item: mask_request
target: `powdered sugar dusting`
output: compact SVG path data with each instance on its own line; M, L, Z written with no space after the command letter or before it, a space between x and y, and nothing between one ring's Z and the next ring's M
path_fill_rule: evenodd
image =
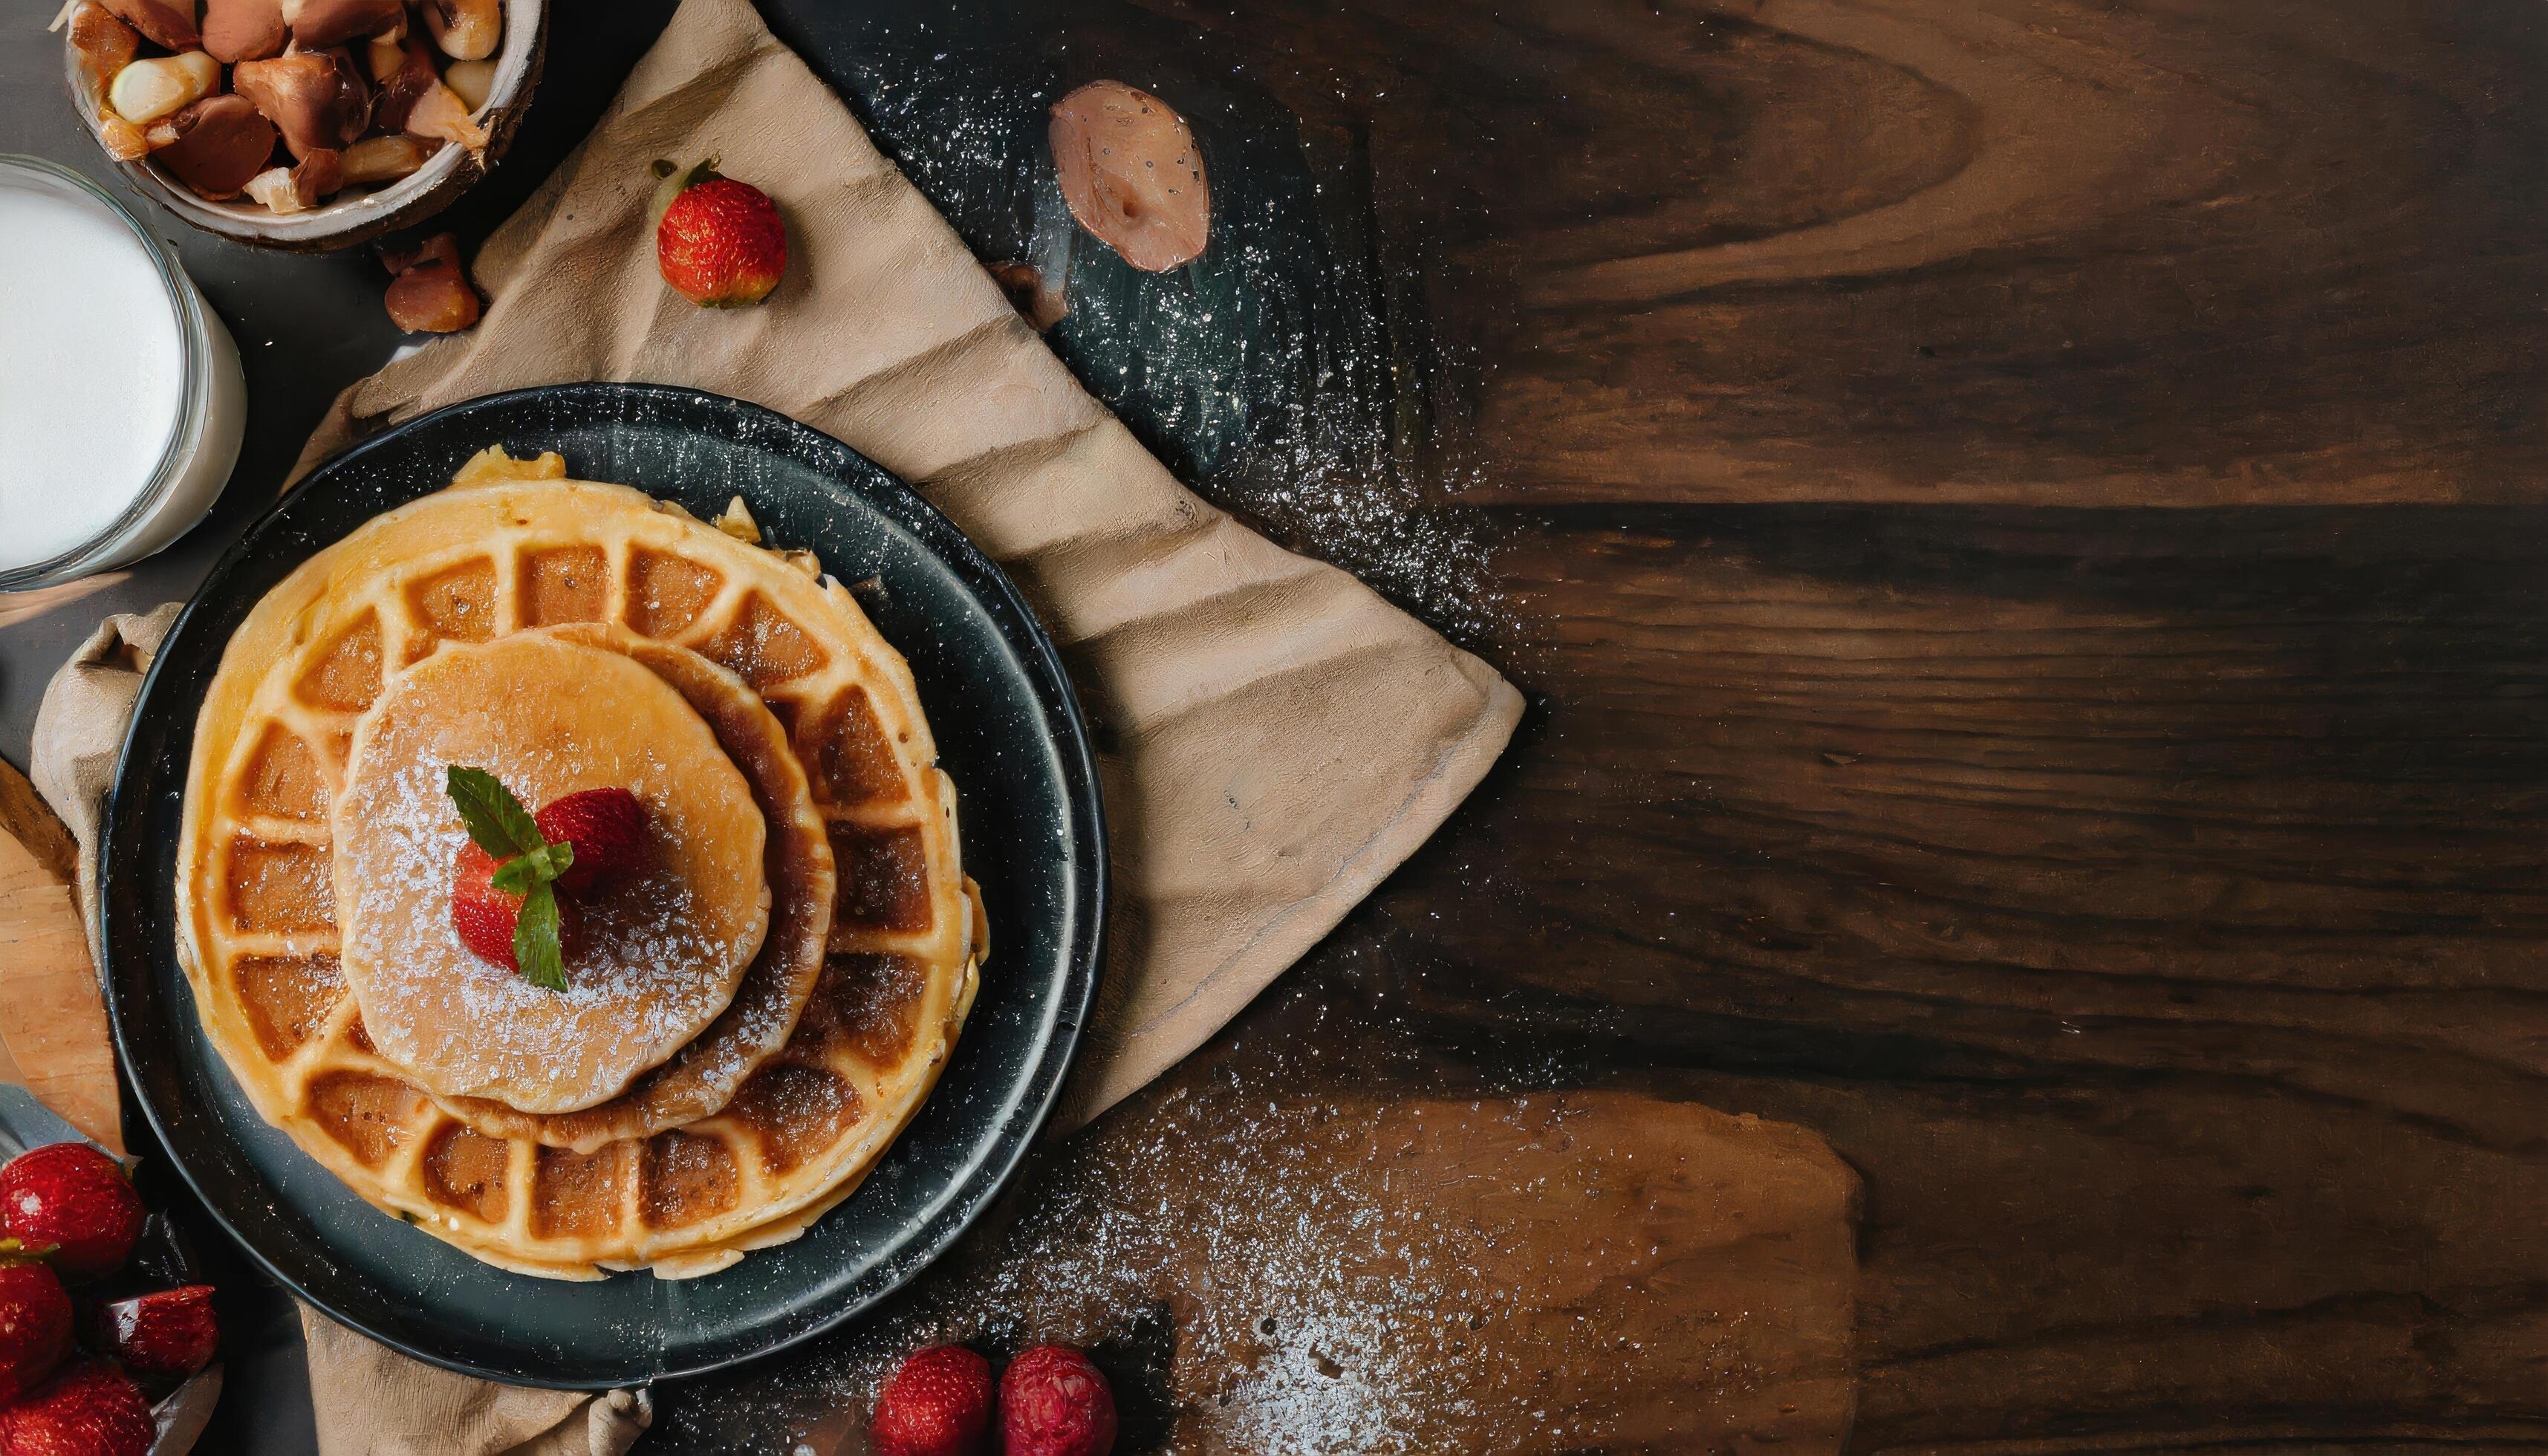
M376 820L375 849L362 856L343 956L365 967L359 986L369 1034L387 1055L410 1067L476 1068L487 1077L509 1067L544 1067L563 1072L580 1058L573 1040L603 1024L629 1042L676 1048L720 1012L729 995L721 973L734 949L701 933L691 887L676 868L659 863L616 890L584 905L582 945L567 963L567 991L544 991L511 970L482 960L462 946L449 916L454 860L468 836L442 788L442 766L416 763L392 775L386 792L366 798L364 808L387 808ZM414 1039L429 1028L465 1036L457 1046L427 1046ZM444 1095L484 1095L481 1086L449 1085Z
M1396 1103L1276 1098L1223 1080L1112 1120L1011 1203L1014 1221L981 1238L887 1314L723 1400L669 1410L666 1435L752 1436L778 1450L810 1428L807 1408L862 1422L883 1378L914 1347L943 1340L969 1343L999 1359L1043 1341L1089 1346L1119 1391L1126 1451L1240 1451L1275 1456L1492 1449L1491 1434L1530 1431L1529 1449L1597 1449L1622 1436L1606 1392L1686 1386L1694 1366L1727 1389L1757 1383L1719 1312L1622 1317L1657 1270L1663 1239L1646 1225L1637 1185L1612 1168L1579 1174L1565 1104L1545 1099ZM1587 1198L1611 1200L1596 1217L1578 1218Z
M336 891L344 937L341 956L374 1044L441 1097L489 1097L530 1113L565 1113L608 1099L691 1041L725 1010L766 931L767 888L759 874L766 832L747 785L698 716L663 682L625 656L516 636L482 649L446 649L394 685L366 721L357 759L336 811ZM529 807L590 786L625 786L648 807L652 858L625 882L581 900L582 942L566 958L567 991L550 992L468 952L450 922L454 860L467 835L443 782L452 762L490 769Z

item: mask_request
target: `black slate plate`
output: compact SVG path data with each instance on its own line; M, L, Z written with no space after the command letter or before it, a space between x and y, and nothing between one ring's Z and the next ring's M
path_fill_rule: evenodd
M184 612L146 678L108 809L101 860L110 1014L142 1109L189 1184L258 1264L335 1319L414 1356L472 1374L550 1387L602 1388L704 1372L762 1355L859 1315L943 1251L997 1194L1052 1106L1094 992L1105 904L1104 829L1085 725L1055 651L1009 581L937 510L882 470L830 437L754 405L688 390L590 383L525 391L467 402L388 431L326 464L259 520L221 561ZM982 884L994 947L971 1017L934 1096L863 1187L801 1237L705 1279L666 1282L642 1273L572 1285L503 1273L369 1207L258 1118L200 1031L173 941L174 855L194 721L227 640L256 600L308 556L380 512L434 490L489 442L564 453L574 476L632 484L710 518L740 493L774 542L811 547L843 582L880 581L861 596L880 631L908 657L957 798L966 869Z

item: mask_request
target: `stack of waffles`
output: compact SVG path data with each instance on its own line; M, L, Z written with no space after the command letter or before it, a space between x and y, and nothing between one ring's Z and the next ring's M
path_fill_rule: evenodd
M179 951L206 1033L259 1113L366 1200L486 1261L520 1273L575 1280L643 1267L666 1279L707 1274L798 1233L854 1189L929 1095L971 1004L986 941L976 890L961 872L954 801L904 661L807 553L766 550L746 517L708 524L624 487L567 480L556 457L517 463L491 449L448 489L378 517L305 563L256 605L228 645L195 737L179 854ZM631 871L576 906L559 991L470 948L450 909L470 831L448 786L454 765L489 772L525 807L599 787L628 790L645 808L644 850Z

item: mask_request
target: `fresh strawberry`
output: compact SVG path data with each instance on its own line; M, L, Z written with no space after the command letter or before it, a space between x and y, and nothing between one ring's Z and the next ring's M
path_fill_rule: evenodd
M495 888L491 879L499 864L473 841L464 843L454 858L452 923L463 945L486 961L519 972L514 950L514 936L523 898ZM562 956L571 957L579 944L581 929L579 912L570 900L558 900Z
M906 1358L880 1391L868 1433L876 1456L976 1456L988 1432L994 1388L987 1360L961 1346L942 1345L923 1348Z
M1066 1347L1046 1345L1027 1350L1011 1362L999 1386L1004 1456L1108 1456L1117 1435L1117 1416L1110 1387L1104 1375L1080 1352Z
M568 794L543 807L534 818L539 834L551 844L566 842L573 845L573 864L555 881L558 888L573 895L607 884L633 871L642 862L647 815L644 803L628 788L604 787Z
M150 1292L100 1306L95 1313L95 1334L98 1344L113 1354L128 1370L145 1375L183 1377L204 1369L218 1351L219 1333L211 1286L199 1284Z
M72 1326L72 1305L57 1276L45 1264L29 1259L0 1264L0 1405L12 1400L49 1375L68 1349Z
M148 1404L130 1378L110 1364L78 1364L0 1410L0 1456L147 1456L157 1434Z
M39 1146L0 1166L0 1229L29 1246L56 1245L49 1257L57 1272L77 1280L104 1277L122 1265L140 1233L147 1213L120 1164L97 1148L79 1141Z
M659 174L666 178L658 198L667 196L655 231L659 270L668 283L691 302L708 308L759 304L778 285L788 257L784 224L770 197L755 186L717 175L710 161L682 174L669 163L658 163Z

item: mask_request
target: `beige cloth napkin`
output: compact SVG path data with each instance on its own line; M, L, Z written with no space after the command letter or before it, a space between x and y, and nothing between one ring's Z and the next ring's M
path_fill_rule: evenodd
M652 1416L647 1393L619 1391L595 1395L510 1387L457 1375L403 1356L303 1307L318 1444L324 1456L623 1456ZM98 931L94 853L103 804L144 673L180 608L172 601L149 612L107 617L48 683L35 726L30 778L71 830L79 846L79 896L94 952Z
M585 144L480 251L474 273L492 300L482 321L347 390L303 456L305 470L373 426L500 390L591 378L689 385L755 401L826 430L917 486L1018 580L1070 661L1086 706L1118 745L1100 765L1116 868L1114 926L1101 996L1058 1126L1077 1126L1153 1077L1211 1036L1418 846L1481 777L1509 737L1521 699L1501 678L1338 570L1281 550L1185 490L1068 374L922 195L881 155L846 108L741 0L686 0ZM644 226L656 159L711 155L725 172L770 190L790 224L790 260L776 295L759 309L699 310L662 284Z
M95 859L104 800L111 784L144 672L179 612L182 603L167 602L145 613L110 615L93 631L47 684L34 728L29 779L70 830L78 847L77 897L88 936L92 966L101 964Z

